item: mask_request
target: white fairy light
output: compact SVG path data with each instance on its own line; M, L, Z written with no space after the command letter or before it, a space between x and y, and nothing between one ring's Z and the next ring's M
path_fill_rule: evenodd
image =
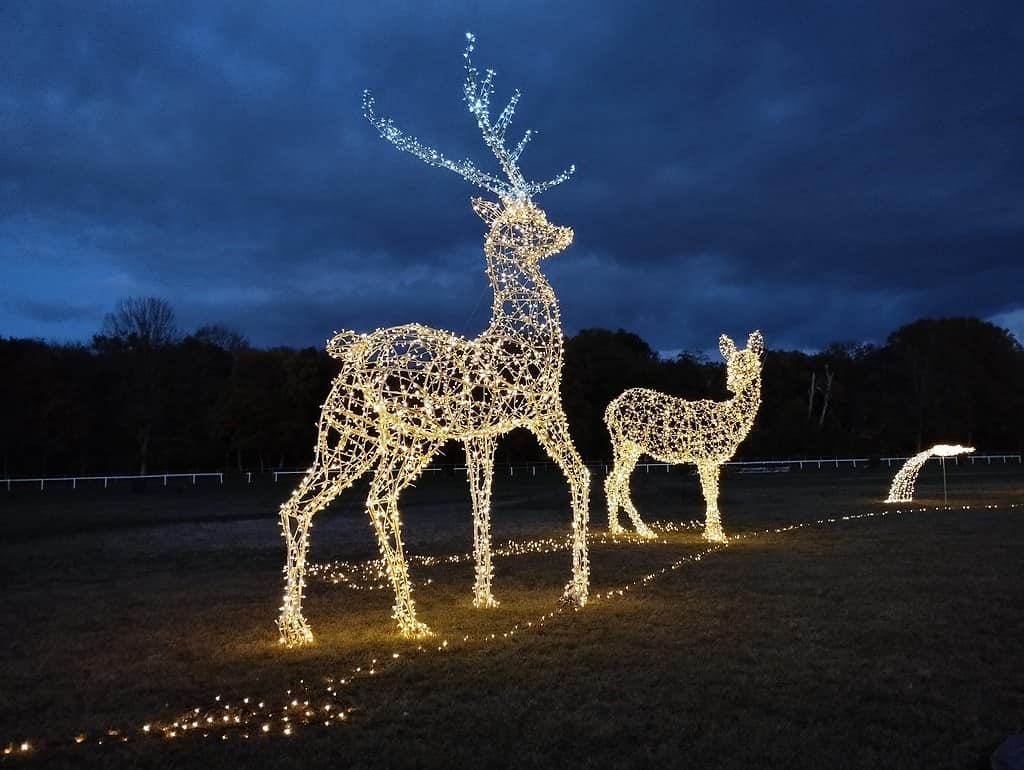
M623 532L618 520L619 507L625 509L638 535L647 538L655 536L641 519L630 497L629 479L640 456L646 454L664 463L696 463L706 504L704 537L709 541L723 542L727 539L722 529L718 507L720 466L733 457L739 444L749 432L760 405L762 359L764 345L761 333L756 330L749 335L746 349L737 350L732 340L724 334L719 338L719 347L727 367L727 388L736 395L723 403L708 400L688 401L652 390L640 388L627 390L610 403L605 412L605 422L611 437L615 465L605 482L610 532Z
M518 159L534 133L529 129L513 150L508 150L505 145L505 135L522 93L517 88L494 124L490 117L490 98L494 91L493 80L495 72L488 68L482 81L478 80L478 72L472 62L471 54L475 46L475 36L467 32L467 44L464 53L466 80L464 87L464 100L470 112L475 118L485 142L495 155L508 179L504 180L481 170L471 160L453 161L437 150L423 144L414 136L407 134L397 127L391 118L376 115L375 102L370 91L365 89L363 96L363 112L368 121L377 128L381 136L401 150L412 154L430 165L454 171L474 184L494 193L504 200L525 200L567 180L576 171L573 165L545 182L527 182L518 166Z
M499 196L497 203L473 198L473 208L489 227L484 244L488 276L494 292L491 323L479 337L468 341L449 332L413 324L377 330L370 334L343 331L328 341L327 349L343 366L323 406L313 465L281 509L282 530L287 543L286 588L278 624L283 644L306 644L314 638L301 611L311 517L367 471L374 471L366 507L379 542L384 572L395 593L394 615L403 636L429 635L429 629L416 618L402 540L398 501L401 491L417 478L447 439L464 441L474 517L475 606L496 606L491 590L490 502L496 437L520 426L529 429L563 470L570 485L572 504L572 575L562 600L579 607L587 602L589 579L586 533L588 521L589 474L571 440L559 394L564 346L555 292L539 269L539 261L566 248L572 242L572 229L551 224L530 197L570 177L572 168L543 183L527 182L517 162L532 133L528 132L512 151L505 147L505 133L520 96L518 90L493 124L488 113L494 73L489 69L481 81L471 59L475 38L467 34L465 102L508 179L502 180L478 169L470 160L456 163L398 129L390 118L376 116L370 92L364 93L364 114L385 139L431 165L449 169Z
M914 488L919 471L931 457L953 457L974 452L976 448L957 445L938 444L908 459L894 477L885 503L902 502L909 502L913 501Z

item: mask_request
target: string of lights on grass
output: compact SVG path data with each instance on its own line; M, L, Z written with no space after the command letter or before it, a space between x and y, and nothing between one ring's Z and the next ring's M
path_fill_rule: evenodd
M337 560L307 564L307 578L358 590L388 590L386 567L379 558L365 561L354 562ZM571 536L561 538L548 538L519 541L509 541L503 546L492 548L492 555L496 557L510 557L531 554L546 554L570 550L573 544ZM475 560L475 554L469 553L438 556L416 555L408 557L409 564L425 567L444 565L454 565ZM628 541L648 540L623 531L619 533L589 533L588 542L591 546ZM700 528L703 524L697 521L682 523L670 523L659 525L658 532L665 534ZM424 579L421 585L432 585L433 579ZM657 538L658 534L654 533L652 538Z
M276 697L215 696L205 705L187 709L170 718L158 718L132 727L114 727L96 731L84 731L66 740L69 745L98 746L144 740L179 740L188 738L220 741L239 740L244 741L293 736L301 729L328 728L347 724L358 709L345 692L357 681L381 675L415 655L450 654L474 645L497 644L536 630L576 609L570 607L560 607L529 621L517 623L499 632L419 644L413 651L382 653L339 675L327 677L314 686L303 680ZM736 533L730 539L735 542L862 520L941 510L1017 510L1021 503L889 509L855 514L837 514L807 521ZM680 556L661 568L642 574L623 584L594 593L590 600L596 605L635 594L665 576L727 547L726 543L707 543L698 551ZM676 545L670 535L700 530L701 522L668 523L652 522L653 540L632 535L619 536L596 534L593 542L617 543L625 540L651 542L657 545ZM571 546L565 541L535 540L508 544L507 556L565 550ZM57 746L36 741L22 740L4 744L3 755L26 754ZM472 558L467 553L437 557L421 557L423 566L464 562Z
M589 473L573 444L560 398L563 341L557 297L538 266L541 260L565 249L574 238L571 228L551 224L530 197L570 178L572 167L545 182L528 182L519 167L519 157L533 134L529 130L511 150L506 145L506 132L520 97L518 90L494 122L489 115L495 71L487 70L482 78L471 60L475 39L469 33L464 54L465 70L464 101L507 179L501 179L478 169L470 160L455 162L398 128L390 118L377 115L372 95L364 93L363 112L382 138L432 166L448 169L498 196L498 201L473 200L473 208L489 228L484 243L487 274L494 294L490 324L476 339L468 340L447 331L411 324L361 334L344 330L328 341L327 351L341 362L341 369L322 407L313 464L279 512L286 545L285 590L278 621L281 643L290 646L309 644L314 638L302 609L312 517L366 472L374 471L365 507L377 537L386 577L396 596L392 614L403 637L422 638L432 633L417 619L402 538L398 497L415 480L447 440L461 440L465 446L473 511L475 576L472 601L476 607L493 607L490 529L490 505L496 438L516 428L528 428L563 471L570 487L572 510L572 574L562 600L580 607L587 602L589 579L586 533L588 524Z
M739 444L750 431L760 404L762 362L764 342L760 331L754 330L748 337L747 348L738 351L731 338L724 334L719 337L719 349L726 363L728 390L735 394L733 398L722 402L707 400L689 401L644 388L627 389L607 406L604 419L611 438L614 460L613 468L605 480L609 530L614 533L623 531L619 521L619 508L625 509L638 535L645 538L653 537L653 533L642 520L630 496L629 481L638 459L645 454L666 463L694 463L697 467L706 504L704 538L712 542L726 542L718 506L720 466L733 457Z

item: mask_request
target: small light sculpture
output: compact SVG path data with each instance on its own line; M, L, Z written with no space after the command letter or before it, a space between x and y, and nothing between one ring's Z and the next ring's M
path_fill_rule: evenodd
M402 541L398 501L401 491L417 478L447 439L464 441L474 516L475 606L496 606L491 590L490 502L496 437L520 426L529 429L567 476L572 498L572 576L562 600L580 607L587 602L589 576L586 536L589 499L589 474L571 440L560 396L563 342L556 294L539 269L539 260L565 249L574 237L571 228L552 225L530 197L570 177L572 167L547 182L526 182L518 166L518 158L532 135L529 130L512 151L505 147L505 133L520 95L518 90L493 124L488 110L494 72L489 69L481 81L470 57L475 38L467 34L465 101L508 181L478 170L469 159L456 163L397 128L391 119L375 115L371 94L364 93L364 115L388 141L431 165L449 169L499 196L497 203L473 198L473 208L489 227L484 246L488 275L494 294L490 326L473 341L415 323L366 333L340 332L326 346L342 367L323 406L313 465L280 510L283 532L287 543L286 588L278 624L283 644L292 645L310 643L313 637L301 611L311 517L367 471L374 471L366 504L396 601L392 612L403 636L419 637L431 633L416 617Z
M613 468L605 481L610 532L623 532L618 520L619 507L625 509L638 535L650 539L655 535L641 519L630 497L629 486L630 477L640 456L644 453L664 463L696 463L706 504L704 538L715 543L727 541L721 526L718 506L720 466L733 457L737 447L750 431L760 403L762 359L764 345L761 333L755 330L749 335L746 349L737 350L733 341L723 333L719 340L719 348L727 367L727 387L735 396L724 402L705 400L689 401L644 388L628 389L611 402L605 411L605 422L610 434L614 460Z
M919 472L929 458L934 456L943 458L956 456L974 452L976 448L957 445L938 444L908 459L894 477L890 489L888 496L884 502L888 503L899 502L911 502L913 498L915 482Z

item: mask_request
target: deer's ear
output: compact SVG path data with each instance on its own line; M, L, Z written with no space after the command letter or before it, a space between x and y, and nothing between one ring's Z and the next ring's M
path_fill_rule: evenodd
M735 354L736 350L735 344L728 335L722 334L719 339L719 350L724 359L728 362L733 354Z
M760 357L764 352L764 343L762 333L758 330L753 330L748 337L747 348Z
M489 201L482 198L475 197L471 199L471 204L474 210L483 221L490 227L502 212L502 207L500 203Z

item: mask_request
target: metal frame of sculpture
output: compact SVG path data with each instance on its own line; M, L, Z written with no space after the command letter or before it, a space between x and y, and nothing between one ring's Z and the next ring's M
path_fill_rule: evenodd
M913 499L915 483L919 472L926 462L933 456L942 458L951 457L974 452L976 448L957 445L938 444L908 459L894 477L889 492L888 496L884 502L888 503L901 502L911 502Z
M645 388L628 389L610 403L605 412L605 422L611 438L614 461L613 468L605 481L609 528L612 533L623 533L618 516L619 508L625 509L638 536L651 539L655 535L641 519L630 497L629 488L630 477L640 456L646 454L661 462L696 464L706 504L704 538L714 542L726 542L718 506L720 466L733 457L738 446L752 426L760 404L762 360L764 345L761 333L755 330L749 335L746 349L738 350L732 340L724 334L719 338L719 349L726 363L728 390L735 394L733 398L722 402L707 400L688 401Z
M568 247L574 234L570 228L551 224L530 197L570 177L572 167L547 182L526 182L517 161L531 134L529 130L513 150L505 148L505 133L520 95L517 90L496 121L490 121L489 106L494 72L489 70L481 80L471 60L474 38L467 34L465 101L508 181L480 171L468 160L456 163L398 129L390 119L376 116L371 95L364 93L364 115L388 141L431 165L449 169L499 196L498 202L472 199L473 208L489 227L484 244L488 276L494 293L491 323L480 336L469 341L452 333L415 324L377 330L370 334L339 332L328 342L328 350L342 365L322 409L314 463L280 511L287 552L285 596L278 623L283 644L311 643L313 636L301 611L311 517L367 471L374 471L366 507L379 541L383 564L395 592L393 615L403 636L418 637L431 633L416 617L402 541L398 498L448 439L464 441L473 510L475 570L474 606L496 606L491 590L490 499L496 438L519 426L530 430L564 472L570 486L572 509L572 575L562 599L580 607L588 600L589 570L586 539L590 476L571 440L560 396L563 342L556 294L539 269L539 261Z

